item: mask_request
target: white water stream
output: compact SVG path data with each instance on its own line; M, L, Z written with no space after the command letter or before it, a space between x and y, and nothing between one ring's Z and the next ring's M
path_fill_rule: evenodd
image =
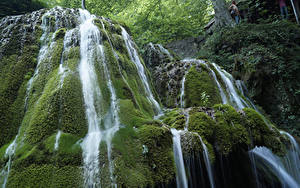
M255 147L254 149L249 152L252 152L255 156L255 160L264 164L268 166L269 170L271 170L272 173L277 176L282 185L282 187L295 188L296 188L300 187L300 184L297 182L295 180L291 174L287 171L285 166L284 165L284 164L280 158L272 153L272 151L265 147ZM299 172L298 171L297 176L299 176Z
M172 128L171 127L171 132L173 136L173 145L174 157L176 165L177 172L176 176L177 188L188 188L188 183L186 175L184 163L182 151L181 144L181 138L180 140L181 135L181 131L177 131L176 129Z
M202 145L203 151L203 156L204 160L208 175L210 183L210 187L213 188L215 187L213 175L211 164L209 157L209 155L208 150L206 146L202 140L201 136L198 134L197 134Z
M162 112L162 111L159 104L155 99L151 90L149 84L145 71L145 69L139 58L137 50L134 48L134 44L129 35L123 27L122 28L122 35L124 39L127 50L131 60L136 66L138 71L139 76L141 79L146 92L147 97L151 104L153 104L155 108L157 114L161 114Z

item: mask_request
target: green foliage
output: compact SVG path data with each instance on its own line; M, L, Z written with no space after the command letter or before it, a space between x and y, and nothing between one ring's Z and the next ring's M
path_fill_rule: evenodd
M0 5L0 18L9 15L17 15L26 13L31 12L35 10L41 9L41 8L45 7L45 4L37 0L1 0Z

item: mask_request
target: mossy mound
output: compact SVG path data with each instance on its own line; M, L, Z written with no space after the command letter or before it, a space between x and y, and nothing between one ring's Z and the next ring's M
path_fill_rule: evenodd
M194 67L191 67L186 76L185 89L185 97L186 107L199 106L212 106L215 104L221 103L221 98L217 91L218 91L218 89L215 84L214 80L211 77L208 72L203 69L201 72L197 71L196 67L192 66Z

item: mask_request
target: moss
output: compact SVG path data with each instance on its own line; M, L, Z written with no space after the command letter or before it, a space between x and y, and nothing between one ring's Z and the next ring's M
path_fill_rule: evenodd
M62 168L59 168L53 165L38 165L34 164L22 170L18 170L12 169L10 173L9 179L7 185L8 188L13 187L82 187L82 180L81 171L79 167L70 166L66 166Z
M228 105L216 105L214 106L215 112L215 116L217 124L216 125L214 135L217 149L221 154L226 155L227 155L233 151L238 150L248 150L248 146L250 145L250 141L248 133L245 127L241 125L243 124L243 122L241 118L239 113L236 112L232 106Z
M206 71L198 72L195 67L192 67L189 71L186 76L185 89L185 95L186 107L197 106L212 106L215 104L221 103L221 99L217 89L214 82L207 72ZM202 96L204 92L205 94L206 95Z
M148 185L152 185L153 181L151 177L151 167L149 167L143 155L143 149L141 141L138 138L137 134L134 129L130 127L121 128L115 136L113 140L114 148L113 154L114 158L115 167L114 171L118 185L124 187L145 187Z
M69 73L65 78L64 80L63 87L60 92L61 102L60 106L61 110L61 116L60 114L61 122L60 129L64 132L73 134L82 137L87 134L87 122L85 114L85 110L82 91L82 88L80 80L77 75L73 73Z
M151 125L145 125L138 130L138 137L144 145L148 148L148 152L145 155L145 159L150 167L152 172L151 176L154 182L158 184L163 183L167 183L171 181L175 176L175 166L172 149L172 135L168 129L155 126Z
M57 73L53 73L53 77L49 80L43 92L43 95L39 99L31 114L31 117L28 123L28 127L26 131L26 140L30 143L36 143L42 140L47 136L51 135L58 129L59 121L59 106L60 108L59 99L59 92L57 86L59 81L57 76Z
M66 28L62 28L58 29L56 32L55 30L54 37L55 42L56 41L60 39L64 39L65 34L66 32Z
M214 120L203 112L197 112L190 115L189 123L188 127L189 131L197 132L199 135L204 136L205 139L212 141L213 139L213 130L215 129L216 123Z
M186 119L185 115L183 115L178 109L174 109L176 110L173 110L167 113L161 118L163 122L164 123L176 129L184 129L186 124Z
M133 127L139 127L145 123L152 120L151 119L151 118L147 116L146 116L134 107L134 105L131 100L127 100L129 99L125 100L119 100L119 104L120 114L119 112L121 122L122 124Z
M35 67L36 65L36 58L38 51L38 46L32 44L36 40L32 39L32 43L27 44L22 48L22 53L17 50L17 45L13 55L8 55L8 54L1 58L0 63L0 79L1 83L0 88L0 127L2 130L0 134L0 147L14 138L17 133L19 127L21 123L24 113L24 102L26 87L26 83L28 80L28 76Z
M275 153L281 156L285 153L285 149L284 145L281 141L280 139L283 139L282 136L275 127L269 127L265 122L262 116L259 114L254 110L249 108L244 108L243 110L245 113L245 125L247 128L249 132L254 145L263 146L265 146L269 148Z

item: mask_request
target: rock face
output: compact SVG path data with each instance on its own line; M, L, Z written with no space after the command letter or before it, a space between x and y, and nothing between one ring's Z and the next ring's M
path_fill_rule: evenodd
M189 58L193 58L197 57L197 54L201 48L201 47L205 41L205 40L204 36L199 36L197 37L192 37L181 40L175 41L170 43L166 45L167 48L171 50L176 54L182 59Z
M0 60L0 183L2 187L153 187L176 186L176 182L181 182L176 174L180 170L177 165L178 160L186 169L186 173L181 176L189 187L206 187L214 184L218 187L240 187L247 182L247 186L253 187L254 177L251 170L250 159L247 152L256 145L267 147L278 156L285 156L286 150L290 152L288 138L281 135L275 126L268 123L267 119L251 108L251 102L238 89L232 76L215 64L199 60L188 60L180 61L160 45L150 45L148 59L145 60L151 72L146 69L143 61L139 56L137 48L123 26L109 19L95 16L83 9L66 9L57 7L49 10L42 10L25 15L4 18L0 20L1 45ZM261 165L261 185L267 185L271 181L277 185L281 185L277 178L267 179L273 175L263 173L265 165ZM174 128L176 132L178 150L174 150ZM173 109L161 110L160 97L163 105Z

